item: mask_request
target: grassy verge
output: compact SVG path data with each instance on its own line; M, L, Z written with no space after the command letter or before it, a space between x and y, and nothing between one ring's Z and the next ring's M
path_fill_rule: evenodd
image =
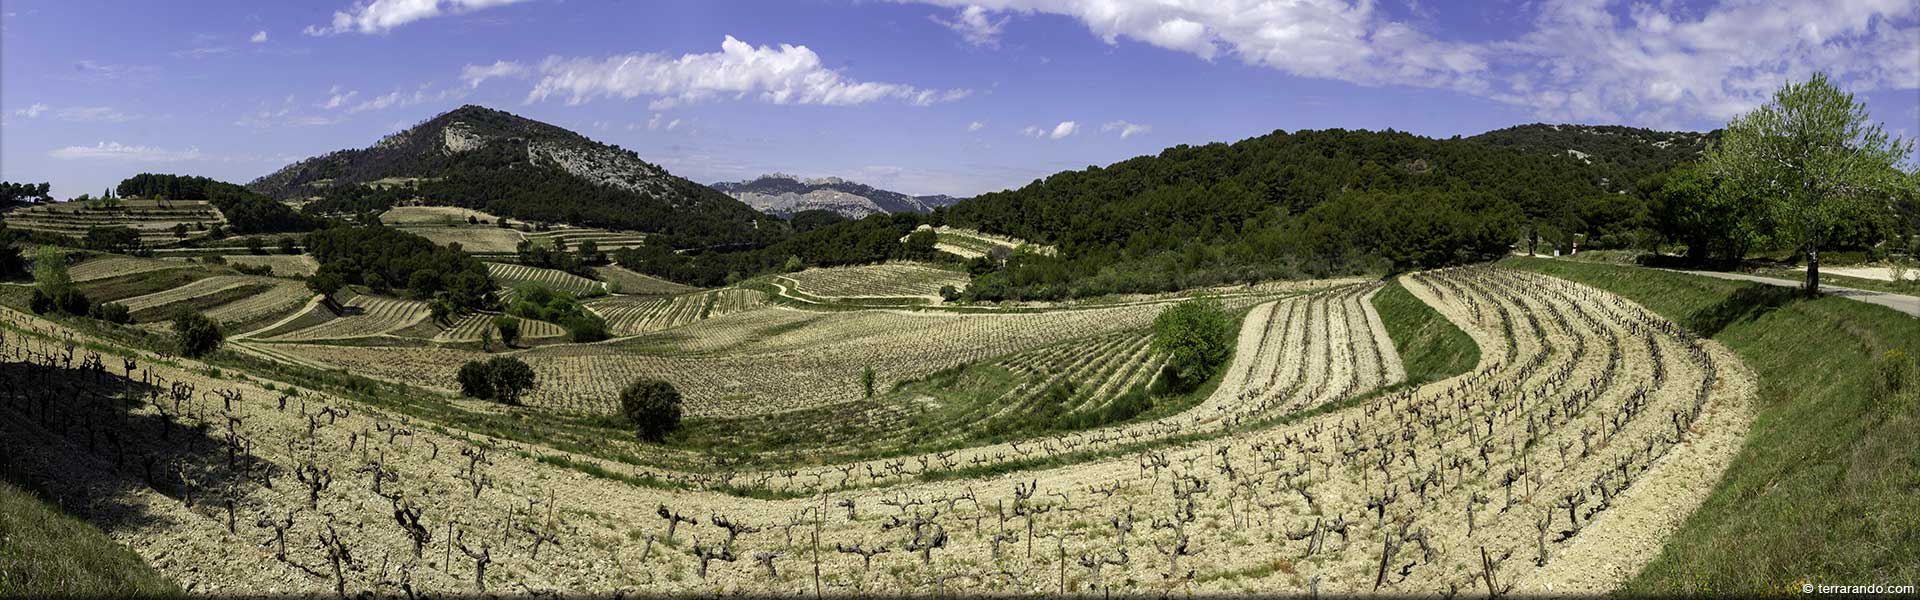
M1920 392L1912 357L1920 356L1920 321L1878 306L1835 297L1802 300L1790 289L1636 268L1513 257L1501 263L1600 287L1621 295L1726 345L1757 373L1760 378L1754 425L1738 456L1702 506L1687 519L1660 555L1625 587L1628 594L1718 593L1797 593L1801 584L1906 584L1920 580Z
M1472 338L1408 291L1396 279L1387 283L1371 300L1390 337L1407 373L1407 383L1417 384L1441 380L1466 372L1478 364L1480 357L1479 348Z
M0 597L15 598L40 597L172 597L185 595L177 586L155 571L133 552L113 541L93 526L60 510L35 494L0 477Z

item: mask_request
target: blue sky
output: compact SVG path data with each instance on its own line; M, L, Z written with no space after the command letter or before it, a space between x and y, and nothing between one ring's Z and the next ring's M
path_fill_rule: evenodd
M98 192L140 171L193 173L244 183L302 157L369 145L383 135L463 104L483 104L559 125L629 149L703 184L777 171L810 176L836 175L912 193L975 194L1019 185L1060 170L1103 164L1177 145L1237 140L1279 129L1395 129L1444 138L1540 120L1707 130L1762 102L1780 83L1825 70L1866 101L1875 119L1905 135L1920 133L1920 3L1904 0L1796 2L1618 3L1578 0L1511 2L1295 0L791 0L787 1L375 0L100 2L85 0L0 0L0 180L52 182L58 198Z

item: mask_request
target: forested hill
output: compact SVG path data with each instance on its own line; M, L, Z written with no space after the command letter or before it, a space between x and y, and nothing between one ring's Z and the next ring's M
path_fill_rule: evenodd
M674 175L627 150L602 144L565 129L505 112L469 105L447 112L363 149L338 151L296 163L249 183L249 188L281 199L357 195L371 182L406 183L404 196L431 204L463 206L523 220L558 222L654 233L676 246L755 245L781 238L785 225L718 191Z
M1550 242L1585 233L1587 245L1626 245L1650 225L1649 201L1629 186L1623 193L1609 181L1619 173L1562 151L1544 152L1503 143L1523 139L1524 128L1485 143L1472 139L1439 140L1398 132L1328 130L1273 133L1236 142L1176 147L1102 167L1058 173L1018 189L981 195L936 213L935 220L1060 246L1059 260L1034 259L1007 269L1006 281L987 281L1020 296L1080 295L1105 290L1170 289L1297 270L1315 274L1349 271L1370 263L1404 270L1496 257L1516 241L1536 234ZM1692 154L1652 144L1606 150L1636 172L1664 170Z
M1629 190L1639 181L1663 171L1675 164L1695 159L1703 153L1709 144L1719 138L1720 130L1705 133L1660 131L1624 126L1562 125L1536 123L1491 131L1466 139L1486 144L1544 153L1563 153L1589 163L1608 180L1610 189Z

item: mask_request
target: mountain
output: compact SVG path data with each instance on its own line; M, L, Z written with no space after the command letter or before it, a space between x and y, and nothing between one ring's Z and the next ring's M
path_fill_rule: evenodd
M297 162L249 183L249 189L281 199L365 194L366 186L357 184L404 182L410 201L467 207L521 220L565 223L655 234L680 247L759 245L782 237L786 225L724 194L672 174L628 150L596 142L569 130L496 110L469 105L441 114L362 149L342 150Z
M764 213L785 218L802 211L820 209L828 210L856 219L875 214L912 213L929 213L935 208L956 204L960 199L944 195L916 196L881 189L835 177L803 179L792 175L773 173L751 180L715 183L712 187Z
M1466 138L1470 141L1536 153L1565 154L1590 165L1607 180L1609 189L1621 191L1630 189L1639 181L1679 163L1696 159L1713 142L1718 140L1721 132L1675 132L1620 126L1568 125L1535 123L1496 130Z

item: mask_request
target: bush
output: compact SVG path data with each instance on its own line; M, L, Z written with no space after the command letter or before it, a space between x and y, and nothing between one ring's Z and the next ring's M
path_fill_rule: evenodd
M1231 354L1234 339L1233 320L1216 299L1202 298L1183 302L1165 310L1154 320L1152 344L1155 350L1171 354L1162 376L1166 378L1166 389L1176 393L1190 391L1212 376Z
M669 382L655 379L639 379L630 384L620 396L622 414L635 429L638 437L643 440L660 441L669 433L678 428L682 414L682 396Z
M957 300L962 296L960 292L954 285L943 285L939 290L939 295L944 301L951 302Z
M530 367L518 359L509 357L498 357L482 361L471 361L462 366L456 377L462 388L462 395L485 400L494 400L511 405L519 405L521 397L537 385L536 376Z
M63 314L75 316L89 316L91 302L84 294L73 288L68 287L49 292L36 288L32 290L30 300L30 309L37 314Z
M493 319L493 325L499 333L499 337L502 343L510 347L518 340L521 332L521 325L520 320L511 316L502 315Z
M174 317L173 328L176 339L176 351L181 355L192 358L198 358L216 350L224 343L224 335L217 323L198 312L183 309Z
M131 322L130 311L128 307L119 303L108 302L98 304L91 307L89 316L99 320L117 324L126 324Z

